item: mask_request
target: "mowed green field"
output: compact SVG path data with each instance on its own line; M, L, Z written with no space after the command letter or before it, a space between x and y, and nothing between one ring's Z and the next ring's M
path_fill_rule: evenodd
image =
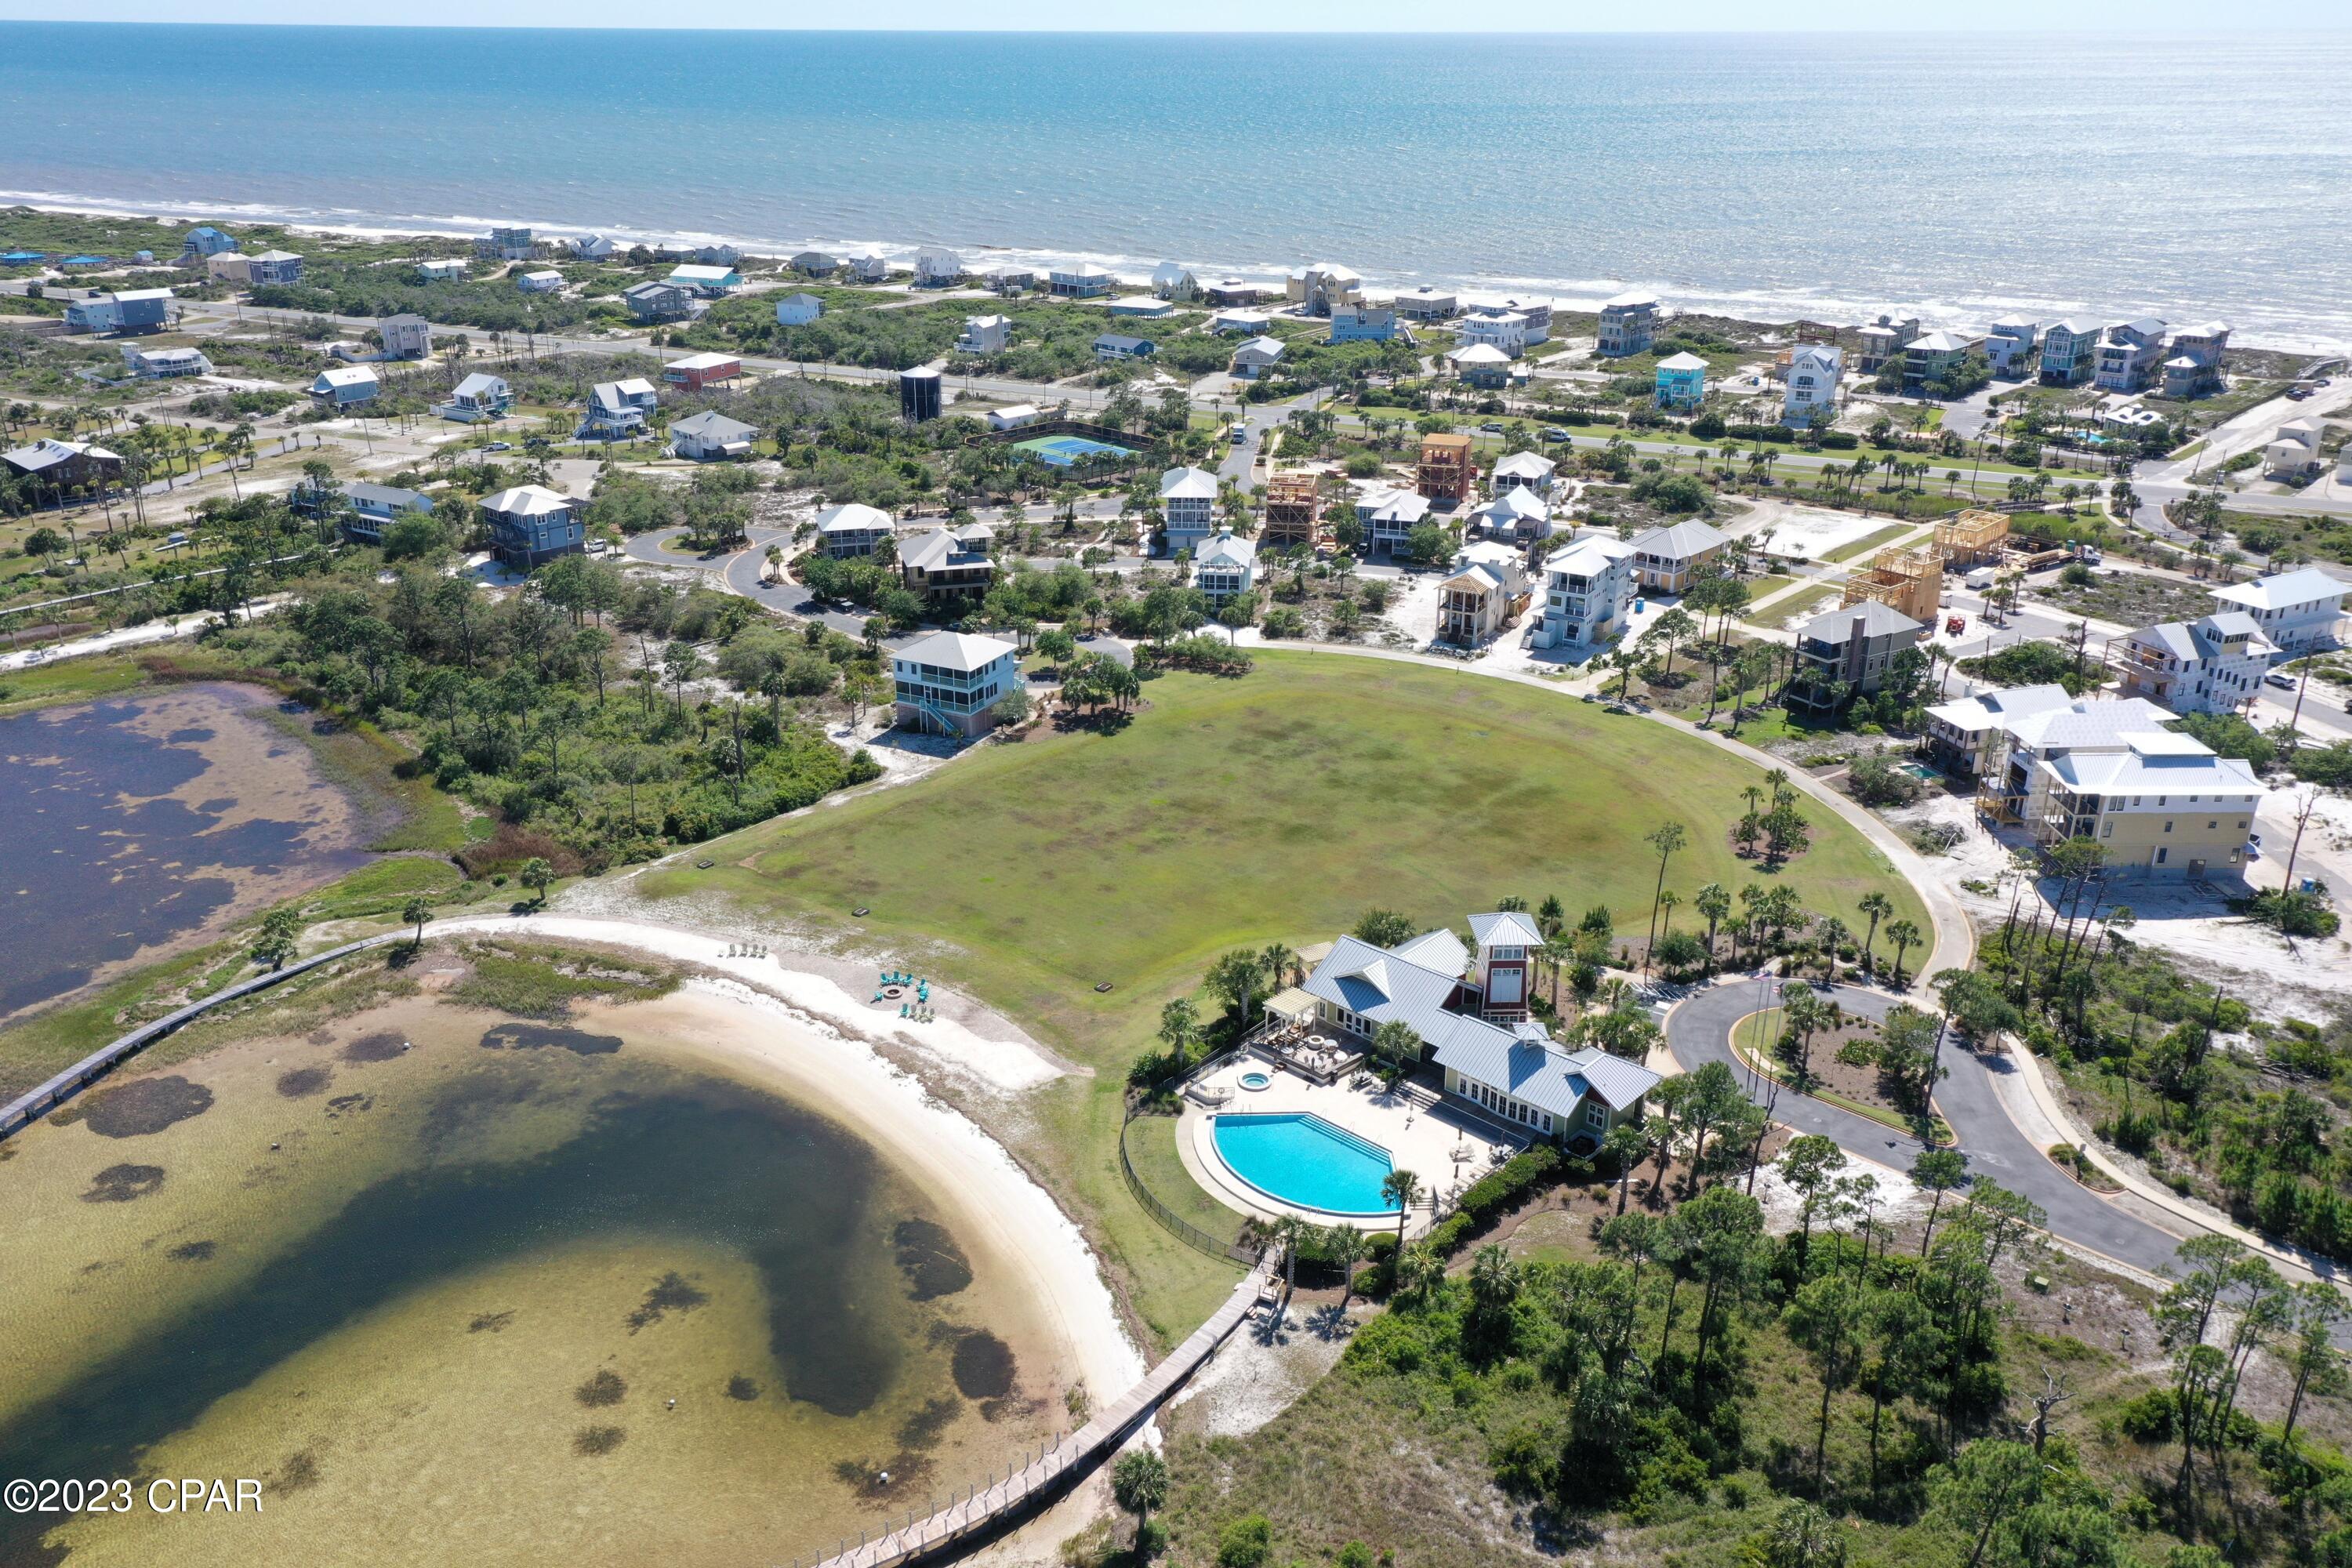
M1188 1331L1224 1288L1208 1260L1173 1248L1120 1188L1115 1156L1120 1086L1169 996L1192 991L1213 958L1233 946L1325 942L1376 905L1457 929L1505 896L1560 898L1572 918L1606 903L1624 935L1646 930L1657 862L1642 837L1669 819L1690 830L1666 881L1686 900L1701 884L1789 879L1811 910L1847 915L1865 890L1883 889L1914 921L1927 919L1914 894L1858 834L1814 805L1812 847L1776 874L1738 858L1727 836L1760 770L1667 727L1544 690L1451 671L1329 655L1261 653L1255 671L1237 680L1174 674L1146 683L1148 708L1119 733L1068 732L978 749L923 780L753 829L711 847L717 868L652 872L639 880L651 897L723 894L753 913L856 940L980 996L1096 1074L1090 1089L1049 1089L1039 1140L1019 1152L1064 1177L1138 1279L1137 1300L1157 1328ZM1163 1288L1189 1303L1153 1310Z

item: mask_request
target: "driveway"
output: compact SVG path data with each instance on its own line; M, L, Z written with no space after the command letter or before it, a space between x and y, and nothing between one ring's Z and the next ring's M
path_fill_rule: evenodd
M1971 1175L1986 1177L2023 1194L2045 1211L2049 1231L2063 1241L2153 1274L2172 1265L2181 1238L2131 1214L2066 1175L2022 1134L2004 1106L1999 1082L2021 1070L2004 1055L1975 1052L1948 1037L1942 1054L1948 1076L1937 1087L1935 1103L1955 1133ZM1729 1034L1736 1022L1761 1005L1759 987L1751 976L1723 981L1678 1003L1666 1018L1667 1047L1686 1072L1711 1060L1729 1064L1757 1104L1764 1103L1758 1083L1729 1052ZM1801 1132L1829 1136L1851 1155L1906 1171L1922 1148L1916 1140L1811 1098L1782 1089L1772 1110L1775 1119ZM1874 990L1841 984L1827 993L1850 1012L1882 1019L1899 999Z

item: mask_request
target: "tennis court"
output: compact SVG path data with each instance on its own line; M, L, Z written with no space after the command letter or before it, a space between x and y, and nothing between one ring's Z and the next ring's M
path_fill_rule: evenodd
M1033 455L1049 466L1068 468L1082 458L1099 454L1125 457L1134 456L1132 449L1068 435L1033 437L1013 444L1014 450Z

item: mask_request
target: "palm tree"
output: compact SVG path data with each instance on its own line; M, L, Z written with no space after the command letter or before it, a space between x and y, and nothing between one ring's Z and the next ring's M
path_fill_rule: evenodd
M1922 936L1916 925L1907 920L1899 920L1890 923L1886 928L1891 941L1896 947L1893 982L1898 991L1904 987L1903 969L1904 956L1909 946L1918 944Z
M1731 914L1732 897L1719 883L1710 882L1702 887L1695 896L1694 901L1696 909L1708 920L1706 942L1709 964L1714 963L1717 932L1721 921Z
M1421 1195L1423 1189L1422 1183L1415 1173L1408 1169L1399 1168L1391 1170L1382 1182L1381 1194L1383 1204L1394 1204L1398 1212L1398 1247L1401 1254L1403 1245L1403 1236L1410 1207Z
M1367 1250L1364 1235L1350 1225L1337 1224L1326 1230L1322 1237L1324 1252L1341 1268L1343 1275L1343 1295L1339 1310L1343 1313L1352 1299L1354 1270Z
M1876 931L1882 919L1892 913L1895 906L1884 892L1874 890L1864 895L1857 903L1857 911L1868 917L1870 923L1864 943L1864 966L1866 973L1874 974L1874 959L1872 950Z
M1687 843L1687 831L1680 823L1670 821L1661 825L1646 837L1644 841L1657 850L1660 857L1654 899L1654 910L1649 934L1649 946L1654 947L1656 942L1659 905L1664 894L1664 879L1671 855ZM1643 973L1647 973L1650 964L1649 950L1646 946L1643 957Z
M1850 939L1850 931L1842 921L1833 916L1824 916L1816 922L1815 936L1823 949L1825 980L1833 983L1835 979L1838 950Z
M1156 1451L1139 1447L1121 1456L1113 1468L1111 1481L1115 1502L1136 1518L1136 1548L1139 1557L1148 1554L1147 1525L1150 1514L1165 1503L1170 1488L1170 1475L1165 1462Z
M1274 1243L1281 1248L1284 1257L1285 1277L1284 1306L1286 1310L1295 1289L1297 1258L1301 1241L1311 1228L1297 1215L1284 1215L1270 1227L1269 1233Z
M1278 942L1265 947L1260 956L1261 962L1271 982L1277 984L1285 983L1297 984L1303 973L1303 965L1295 951Z
M415 928L414 946L421 950L424 927L432 916L431 901L421 894L411 897L403 908L403 921Z
M1616 1163L1618 1173L1617 1184L1619 1192L1616 1212L1622 1215L1626 1209L1631 1176L1650 1150L1648 1135L1641 1124L1628 1120L1612 1127L1602 1140L1601 1152Z

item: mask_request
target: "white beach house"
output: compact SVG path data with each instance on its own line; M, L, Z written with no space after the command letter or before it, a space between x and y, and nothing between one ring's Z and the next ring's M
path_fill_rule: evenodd
M1185 466L1167 469L1161 477L1159 492L1166 552L1171 555L1185 550L1196 551L1214 531L1214 511L1219 490L1217 476L1199 468Z
M2214 590L2211 596L2225 605L2247 611L2264 637L2289 657L2336 645L2346 583L2315 567L2305 567Z

